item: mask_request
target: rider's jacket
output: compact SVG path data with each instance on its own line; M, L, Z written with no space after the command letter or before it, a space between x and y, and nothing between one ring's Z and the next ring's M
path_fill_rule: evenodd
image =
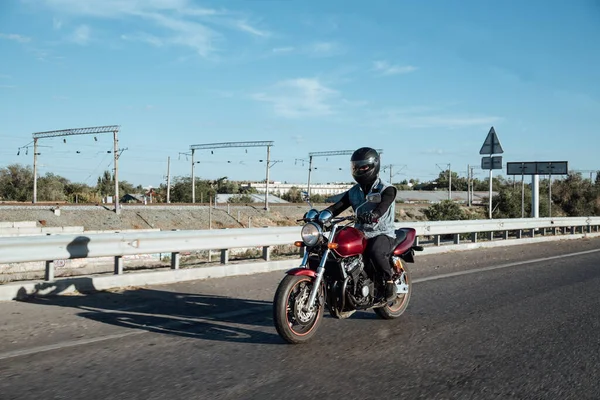
M365 224L356 223L355 227L363 232L367 239L383 234L395 238L395 228L394 224L395 212L395 202L392 202L384 214L379 217L377 223ZM357 215L359 216L375 209L379 205L376 203L365 203L367 193L365 193L359 184L355 184L348 192L349 200L354 211L359 210ZM369 193L382 193L390 184L378 178L373 184ZM365 204L361 206L364 202Z

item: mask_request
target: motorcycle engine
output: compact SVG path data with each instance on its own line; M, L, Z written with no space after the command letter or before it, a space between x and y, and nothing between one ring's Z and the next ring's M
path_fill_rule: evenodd
M374 284L365 271L362 255L360 255L346 259L341 264L349 276L349 279L346 291L347 298L352 308L355 309L367 308L371 305L374 292Z
M347 273L353 276L358 274L356 273L361 271L358 270L363 266L362 258L362 255L359 255L342 261L342 264Z

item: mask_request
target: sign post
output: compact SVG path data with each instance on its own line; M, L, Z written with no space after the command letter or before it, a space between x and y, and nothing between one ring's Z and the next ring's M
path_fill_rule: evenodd
M502 157L492 157L492 155L505 153L500 143L497 135L493 126L492 126L479 152L481 155L488 154L490 157L482 157L482 169L489 169L489 219L492 219L492 191L493 187L492 174L493 169L502 169Z
M523 179L524 175L532 175L532 217L535 218L539 217L539 175L549 175L549 216L552 217L551 208L551 183L552 175L568 175L568 161L554 161L552 162L511 162L507 163L507 175L522 175L522 217L524 217L524 184Z

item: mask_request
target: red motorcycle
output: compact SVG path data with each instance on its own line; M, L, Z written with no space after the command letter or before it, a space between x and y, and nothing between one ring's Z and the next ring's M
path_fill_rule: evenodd
M412 290L412 284L408 268L402 261L414 263L414 251L423 251L422 247L414 245L416 233L413 228L402 228L396 231L396 238L390 260L397 289L397 297L391 301L386 301L384 295L384 281L379 271L363 255L366 248L367 240L361 231L351 226L357 219L356 215L334 218L332 213L327 210L318 211L311 208L300 221L306 222L301 231L302 240L294 243L305 250L300 267L287 271L274 296L273 316L276 329L279 335L289 343L296 344L306 342L314 336L322 320L325 307L329 310L330 315L338 319L348 318L357 310L366 310L373 309L378 316L385 319L394 319L402 315L408 305ZM379 194L369 194L366 202L379 202L381 198Z

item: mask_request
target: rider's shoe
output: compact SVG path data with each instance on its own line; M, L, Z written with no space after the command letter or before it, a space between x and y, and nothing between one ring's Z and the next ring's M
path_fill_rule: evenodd
M397 288L395 283L393 282L386 282L385 287L385 298L387 302L394 300L397 296Z

